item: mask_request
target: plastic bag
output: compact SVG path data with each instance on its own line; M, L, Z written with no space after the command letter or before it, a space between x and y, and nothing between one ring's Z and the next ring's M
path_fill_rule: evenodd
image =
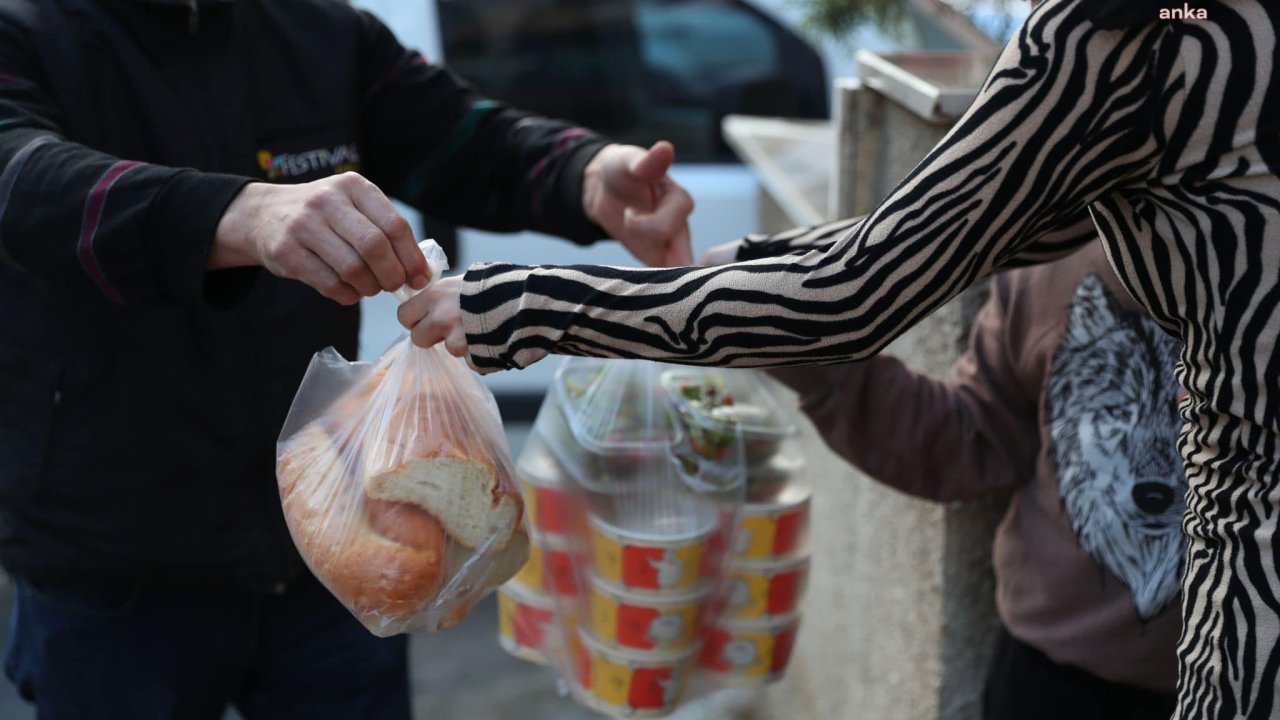
M782 676L795 638L808 567L807 528L808 494L803 461L795 449L795 410L772 381L759 372L680 369L650 362L571 359L562 364L517 464L533 545L530 562L499 591L499 635L502 646L515 656L552 666L564 688L583 704L615 718L660 717L719 687L757 686Z
M394 344L373 364L347 362L332 347L315 355L294 401L277 445L277 477L286 520L297 549L315 576L375 635L439 630L459 622L485 594L512 576L527 561L529 542L523 523L523 502L513 478L511 460L494 397L462 362L438 346L422 350L405 338ZM442 251L432 241L423 244L435 279L446 269ZM402 289L401 301L412 296Z

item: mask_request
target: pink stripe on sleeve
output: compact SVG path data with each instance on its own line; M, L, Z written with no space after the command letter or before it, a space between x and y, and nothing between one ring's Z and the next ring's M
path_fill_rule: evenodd
M6 89L27 88L32 86L30 82L23 78L4 73L0 73L0 89Z
M550 151L538 161L528 174L528 182L532 185L531 200L531 211L533 215L540 223L543 219L543 204L548 190L542 176L551 160L565 149L573 140L586 134L586 129L578 127L562 131L556 138Z
M114 164L103 175L90 192L85 207L77 250L80 262L85 271L99 287L107 298L118 304L124 304L124 299L116 288L107 278L103 272L95 254L93 245L108 191L121 176L140 163L135 161L122 161Z

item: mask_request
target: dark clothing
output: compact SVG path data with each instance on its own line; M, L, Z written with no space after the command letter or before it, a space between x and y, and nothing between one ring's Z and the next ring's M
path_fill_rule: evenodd
M233 703L244 718L278 720L407 720L410 716L406 636L382 639L372 636L319 584L308 577L280 596L256 596L230 589L197 593L143 587L131 583L89 582L61 585L18 584L11 642L5 661L5 672L25 698L39 698L41 720L221 720L228 705Z
M586 242L603 235L581 212L581 170L603 143L580 128L528 116L479 97L456 77L402 47L381 22L336 0L253 0L162 5L131 0L0 0L0 309L0 563L16 574L46 578L83 576L279 590L302 570L283 522L274 475L275 440L312 353L332 344L348 358L357 352L358 310L333 304L303 285L246 269L206 273L206 257L220 216L247 181L302 182L356 169L389 193L440 219L494 230L535 229Z
M1056 664L1037 649L1020 641L1002 628L985 688L983 715L984 720L1122 720L1168 720L1175 710L1175 697L1105 680L1072 666Z

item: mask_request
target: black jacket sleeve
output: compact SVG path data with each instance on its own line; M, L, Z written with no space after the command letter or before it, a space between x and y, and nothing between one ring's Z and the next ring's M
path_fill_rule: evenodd
M420 53L406 50L379 20L362 12L363 162L368 176L386 192L442 221L495 231L536 230L586 243L605 237L605 232L585 217L582 206L582 175L586 164L607 142L589 131L567 123L529 115L482 96L447 69L429 64Z
M244 290L249 271L206 272L205 265L216 227L225 209L248 179L152 165L101 153L67 140L60 129L58 111L44 81L39 56L22 27L0 19L0 263L34 275L72 292L92 292L118 303L228 302Z

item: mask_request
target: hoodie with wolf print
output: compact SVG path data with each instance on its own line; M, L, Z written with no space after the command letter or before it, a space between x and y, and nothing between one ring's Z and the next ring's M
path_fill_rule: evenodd
M778 369L771 372L798 392L805 410L832 449L877 479L911 495L945 502L1012 490L1011 502L995 536L994 557L999 615L1011 634L1059 663L1076 666L1106 680L1170 694L1175 690L1179 567L1184 545L1180 524L1186 483L1177 449L1176 344L1144 314L1116 280L1099 244L1052 264L996 276L990 298L976 320L969 350L946 379L917 372L887 354L856 364Z

